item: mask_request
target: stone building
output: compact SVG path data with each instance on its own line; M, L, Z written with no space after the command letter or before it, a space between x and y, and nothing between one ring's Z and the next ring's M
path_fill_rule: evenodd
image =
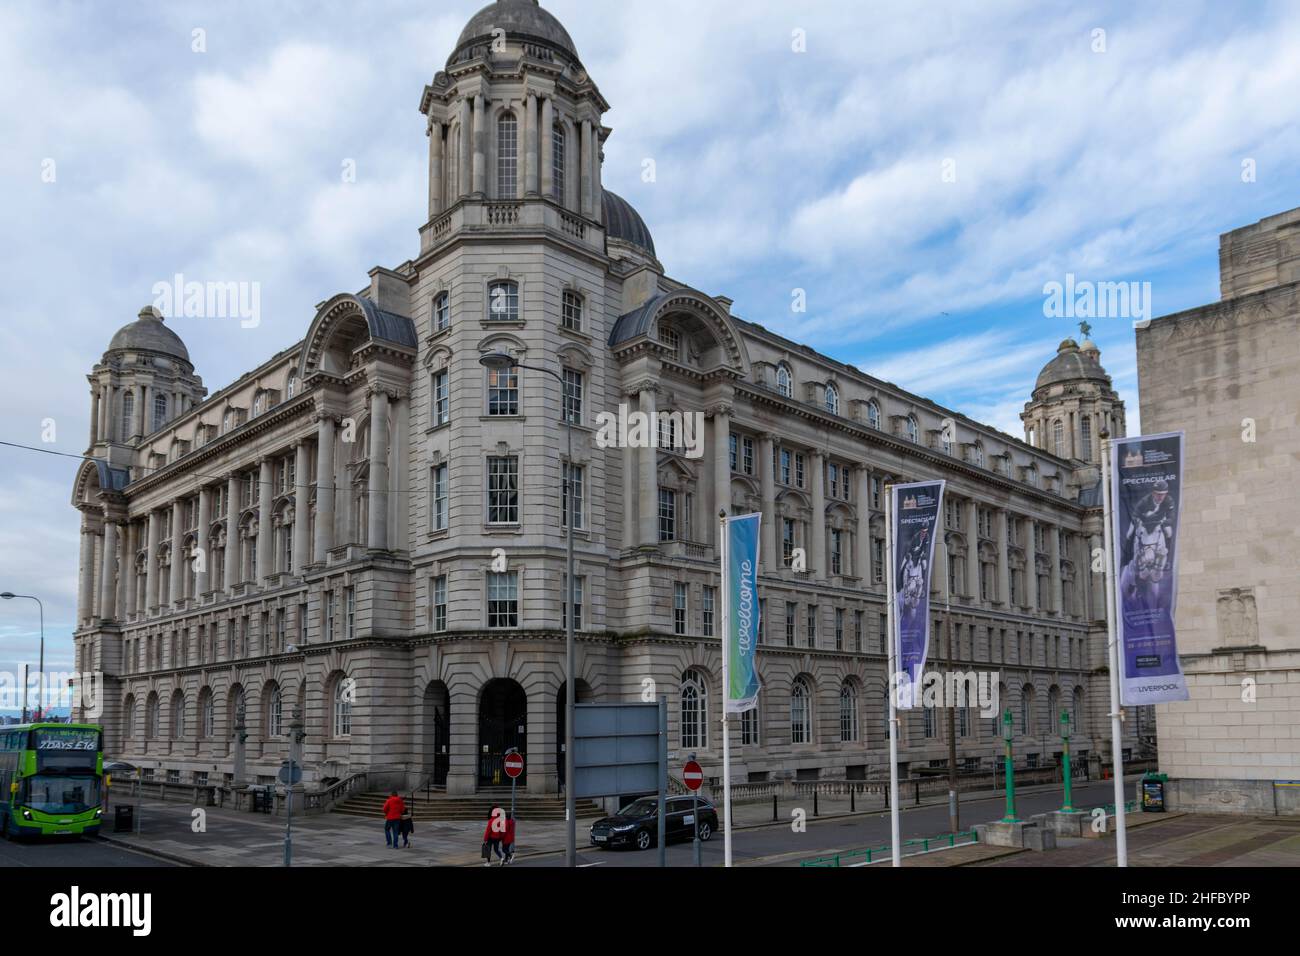
M429 199L415 259L370 271L368 286L322 302L302 341L208 395L181 341L150 309L117 333L89 377L94 411L89 455L72 495L83 522L77 665L107 675L106 749L164 779L205 782L269 780L287 753L290 718L302 718L307 783L365 773L371 787L432 781L460 793L500 781L502 753L514 745L526 754L525 784L532 792L556 791L562 774L565 480L576 487L578 700L639 700L648 686L670 699L672 760L696 751L708 774L720 772L717 512L763 512L761 706L731 726L736 780L872 778L887 772L882 499L888 481L947 478L947 560L938 560L937 598L950 594L956 667L998 673L1022 762L1048 761L1060 749L1057 714L1069 712L1076 752L1106 749L1103 603L1088 555L1101 544L1096 467L1073 449L1035 447L732 315L730 302L667 277L642 217L601 183L606 104L561 24L530 0L500 0L475 16L419 101L429 139ZM1052 361L1034 393L1034 414L1123 413L1091 346L1067 345L1087 362ZM946 762L945 721L928 709L907 715L900 756L908 769ZM985 768L1000 751L1000 728L970 708L959 714L959 760ZM648 413L659 441L640 447L602 441L597 415ZM500 350L550 372L485 370L479 356ZM235 767L237 727L246 735L245 766ZM564 457L566 421L573 423L573 458Z
M1300 504L1295 469L1300 450L1300 211L1296 208L1220 236L1221 300L1215 303L1156 319L1136 333L1142 421L1146 432L1186 431L1186 451L1179 545L1178 605L1175 626L1191 700L1156 706L1161 770L1171 775L1168 800L1174 808L1261 812L1300 812L1300 589L1297 584L1300 561Z

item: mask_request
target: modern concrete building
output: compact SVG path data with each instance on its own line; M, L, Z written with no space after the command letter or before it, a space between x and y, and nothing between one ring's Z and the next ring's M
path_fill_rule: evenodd
M1161 770L1171 775L1168 800L1176 808L1255 812L1300 812L1300 503L1296 475L1300 441L1300 208L1224 234L1220 242L1221 299L1216 303L1159 318L1136 332L1142 424L1145 432L1186 431L1186 455L1179 546L1178 604L1175 625L1191 701L1156 706Z
M763 512L761 706L731 726L736 780L863 778L887 773L882 499L888 481L947 478L947 560L937 560L936 598L950 593L957 667L998 673L1022 761L1047 762L1060 750L1058 713L1069 712L1077 754L1107 749L1105 643L1100 584L1088 557L1102 540L1095 456L1084 441L1037 448L732 315L731 301L668 278L642 217L601 182L606 103L561 24L531 0L500 0L475 16L419 101L429 139L429 192L416 256L321 304L302 341L208 395L180 339L150 309L117 333L89 377L94 411L89 455L72 493L83 530L78 667L106 674L108 751L178 783L269 780L286 754L291 716L302 716L307 783L366 773L369 787L432 781L460 793L498 782L506 748L524 751L529 791L556 791L562 774L565 526L564 481L576 483L578 700L640 700L647 688L670 699L672 760L694 751L710 775L720 767L717 512ZM1066 342L1038 380L1031 405L1035 422L1067 415L1073 433L1123 411L1090 343ZM928 709L908 714L900 754L910 769L946 761L945 721ZM957 721L960 760L984 768L1000 753L1000 726L968 709ZM647 413L660 442L606 441L599 415ZM485 370L479 356L500 350L554 373ZM574 452L566 460L563 416L574 425Z

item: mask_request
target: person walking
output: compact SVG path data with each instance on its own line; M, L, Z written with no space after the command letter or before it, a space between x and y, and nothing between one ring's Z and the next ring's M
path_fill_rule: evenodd
M400 797L397 791L393 790L383 805L383 810L385 821L385 833L386 845L395 849L399 848L398 840L401 818L406 809L404 800Z
M484 833L484 840L482 851L485 866L491 866L493 854L500 860L504 860L504 855L502 849L502 842L506 829L507 822L500 806L494 805L490 813Z
M504 854L503 865L507 865L513 862L514 857L516 824L512 814L506 814L505 827L502 839Z
M413 810L409 807L404 806L402 815L399 821L399 832L402 838L402 848L408 848L410 844L409 839L414 830L413 817Z

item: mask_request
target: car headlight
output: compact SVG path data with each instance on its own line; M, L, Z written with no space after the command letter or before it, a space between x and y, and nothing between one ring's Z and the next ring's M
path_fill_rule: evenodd
M33 818L31 811L27 809L23 809L22 814L23 818L30 821L34 819Z
M103 808L96 808L95 813L95 817L103 817Z
M635 829L636 824L625 824L610 828L615 832L624 833Z

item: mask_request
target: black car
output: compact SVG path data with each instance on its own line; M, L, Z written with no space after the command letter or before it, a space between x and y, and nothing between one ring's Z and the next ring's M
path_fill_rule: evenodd
M656 844L658 829L658 797L643 797L624 807L616 815L599 819L590 828L591 845L604 847L633 846L639 849L648 849ZM708 841L719 825L715 807L705 799L679 796L667 798L665 820L667 842L678 840L693 840L695 831L694 804L698 802L699 836L702 841Z

